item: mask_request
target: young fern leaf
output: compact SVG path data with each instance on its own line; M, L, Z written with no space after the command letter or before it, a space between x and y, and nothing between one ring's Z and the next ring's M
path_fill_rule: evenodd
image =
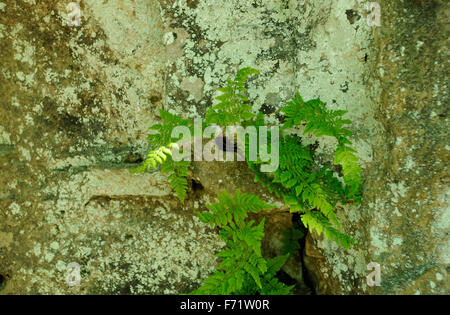
M168 157L172 156L172 148L176 148L178 147L176 143L171 143L166 146L161 146L157 148L152 150L148 153L146 158L142 165L134 169L130 170L131 173L139 173L144 172L153 168L157 168L158 164L164 164Z
M311 232L316 231L319 235L323 232L326 239L334 241L346 249L350 248L351 244L356 244L356 241L350 236L341 232L333 227L330 223L320 212L316 211L309 211L302 215L301 219L303 223Z
M252 74L259 74L258 70L249 67L239 70L233 80L228 79L225 87L219 89L222 94L215 98L219 101L219 103L209 108L205 115L207 125L214 123L221 126L226 126L238 124L242 121L249 120L255 116L251 111L251 106L247 103L248 99L245 95L246 90L245 85L248 76Z
M172 158L172 149L179 149L179 148L176 142L182 137L172 137L172 131L174 127L181 126L190 127L191 123L191 119L184 119L178 116L163 110L160 110L160 115L162 120L162 124L156 124L148 128L157 132L148 136L149 144L155 147L148 153L144 162L138 167L129 171L132 173L137 173L144 172L161 165L161 172L169 174L168 179L170 185L177 195L182 203L184 203L188 187L187 178L190 165L190 161L174 161Z

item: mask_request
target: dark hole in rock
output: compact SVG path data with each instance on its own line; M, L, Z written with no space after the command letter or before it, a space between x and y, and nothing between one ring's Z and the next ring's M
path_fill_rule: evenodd
M43 201L53 200L57 197L55 195L50 193L50 194L43 195L45 196L43 197L42 198Z
M150 98L150 102L152 103L156 103L162 100L162 95L158 93L153 93L155 94L151 94Z
M279 270L276 275L277 278L283 283L289 286L294 285L298 282L297 281L291 277L285 272L283 270Z
M195 191L200 191L204 190L204 188L202 184L201 183L194 180L192 180L192 190Z
M72 115L68 113L64 113L66 114L61 115L60 120L61 124L60 128L64 128L70 132L80 132L82 127L82 124L79 118Z
M306 235L308 232L307 228L304 226L301 220L301 216L300 213L296 212L292 214L292 221L294 229L297 229L302 231L306 238Z
M271 105L265 104L263 104L260 108L260 112L262 112L262 113L267 115L272 113L275 112L275 107Z
M124 163L141 163L143 162L143 158L140 154L136 153L130 153L126 155L124 159Z
M285 121L286 117L283 115L279 113L275 114L275 115L277 119L278 119L281 124L283 124Z
M314 141L316 142L314 144L310 144L309 147L311 153L312 153L317 150L317 149L319 146L320 145L318 141Z
M344 93L345 93L349 90L348 83L346 80L345 83L340 85L340 90Z
M311 294L315 295L316 293L314 284L308 271L303 260L306 242L306 237L308 233L308 230L304 225L301 220L301 214L297 212L292 214L292 219L293 227L300 230L305 233L304 234L305 236L299 240L300 246L300 254L302 258L302 267L303 281L306 286L311 290Z
M6 277L0 274L0 290L3 290L6 285Z
M360 19L360 15L356 12L355 11L350 9L351 10L346 10L346 12L347 18L350 24L353 24Z
M342 172L342 165L338 164L340 165L333 165L335 164L331 165L330 169L334 171L338 174L339 177L343 177L344 176Z

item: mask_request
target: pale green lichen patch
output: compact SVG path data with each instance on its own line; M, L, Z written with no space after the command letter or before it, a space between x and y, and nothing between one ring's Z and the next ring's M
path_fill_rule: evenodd
M23 279L34 284L42 284L38 287L29 286L26 292L53 293L71 292L65 281L67 265L73 261L81 265L82 285L75 290L80 293L154 293L161 294L186 292L192 289L215 268L216 260L214 254L223 244L215 238L215 233L193 216L191 212L176 212L177 202L161 199L172 194L158 173L132 176L120 171L103 171L99 170L91 173L81 173L74 176L71 182L61 183L45 191L59 196L56 204L51 208L49 202L42 203L37 210L43 213L45 220L37 223L37 227L44 233L53 225L57 230L41 251L41 244L35 244L32 252L38 259L31 273L23 266L20 271L23 275L29 275ZM14 213L19 212L17 204L12 204L11 208ZM124 180L135 180L125 184Z

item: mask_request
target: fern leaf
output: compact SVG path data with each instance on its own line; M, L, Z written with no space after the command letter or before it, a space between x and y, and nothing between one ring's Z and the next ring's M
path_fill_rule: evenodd
M200 219L204 222L218 225L220 227L233 223L233 222L241 226L248 215L248 211L255 213L264 210L273 209L272 205L268 204L261 200L255 195L245 194L237 190L233 197L225 191L224 193L219 193L217 197L219 201L206 206L213 213L203 213L199 214Z
M161 172L169 174L168 179L170 185L183 204L184 202L188 186L187 180L188 170L190 165L190 161L181 161L177 162L172 160L172 149L179 149L176 141L180 140L181 135L178 137L172 137L172 129L178 126L184 126L189 127L192 123L190 119L184 119L179 116L175 115L163 110L160 110L160 115L162 120L161 124L152 125L149 129L157 132L148 136L149 144L155 147L147 154L145 161L137 168L130 170L131 173L145 172L151 169L155 169L159 165L161 165Z
M356 151L350 147L345 145L339 145L335 153L334 164L342 164L342 172L344 176L344 180L347 186L347 193L351 199L356 200L359 204L361 197L361 177L362 171L361 167L357 163L359 158L355 155Z
M291 128L298 125L303 122L306 123L305 129L305 133L313 132L317 137L325 135L335 137L339 144L335 153L334 165L342 164L342 171L344 175L344 180L346 184L346 192L349 199L352 199L359 203L361 198L361 167L357 164L358 160L355 154L357 152L348 145L352 144L348 137L352 136L352 132L343 126L351 123L351 121L341 117L348 112L343 110L327 110L325 104L319 100L311 100L305 103L298 93L282 110L286 116L286 120L282 128L284 129Z
M238 124L242 121L249 120L255 116L251 111L251 106L247 104L248 98L243 94L246 90L245 87L245 83L249 75L258 74L258 70L249 67L239 70L233 80L227 79L227 86L218 89L223 93L215 98L219 103L213 106L208 109L205 116L207 125L214 123L221 126L225 126Z
M323 233L326 239L334 241L339 244L347 250L352 244L356 244L356 242L351 236L344 234L340 232L332 226L328 220L319 212L315 211L310 211L300 216L303 223L311 232L316 231L319 235Z
M191 293L194 294L289 294L292 288L284 285L274 278L276 273L285 262L284 257L267 261L261 255L261 243L264 236L264 228L265 218L256 226L253 220L245 221L250 211L256 213L264 209L270 209L272 206L260 200L257 196L241 193L238 189L233 196L226 192L218 195L218 201L206 206L211 212L196 213L203 222L217 225L222 228L218 236L225 240L227 246L216 255L221 261L217 269L209 278L205 279L201 287Z

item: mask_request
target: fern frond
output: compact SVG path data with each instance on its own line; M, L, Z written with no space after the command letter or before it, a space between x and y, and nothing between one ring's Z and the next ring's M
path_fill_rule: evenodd
M172 130L178 126L184 126L189 127L193 121L190 119L184 119L177 115L172 114L164 110L160 109L159 113L161 117L162 123L153 125L149 129L157 132L152 134L147 137L150 145L158 147L162 146L166 146L170 143L174 143L180 140L181 135L179 138L171 137Z
M214 274L210 277L205 279L201 287L191 294L233 294L241 289L248 274L258 287L261 288L261 277L267 269L266 262L262 256L260 250L262 238L264 237L264 219L258 226L252 226L254 221L250 221L244 229L235 230L233 234L228 235L222 233L221 236L227 235L229 238L227 244L228 246L216 255L222 260Z
M290 256L288 253L283 255L277 256L271 259L267 260L267 271L264 275L262 282L262 289L259 293L262 295L287 295L292 294L292 290L295 286L288 286L280 282L276 277L277 272L279 271L289 258Z
M295 286L294 285L290 286L288 286L281 282L275 277L271 277L273 278L264 279L262 287L264 288L259 292L259 294L264 295L293 295L292 290Z
M171 173L168 177L169 182L171 187L175 192L183 204L186 196L186 192L188 188L187 175L188 177L188 169L190 165L190 161L181 161L177 162L173 161L168 161L171 163L166 163L161 170L162 173Z
M344 144L340 144L337 149L335 153L334 164L341 164L345 182L347 187L346 192L350 199L354 199L358 204L361 199L361 191L362 179L361 177L362 171L361 167L357 163L359 158L355 155L356 151L350 147Z
M196 213L202 222L209 223L213 226L215 224L220 227L223 227L230 224L236 224L241 227L248 215L248 211L255 213L264 210L273 209L272 205L268 204L261 200L255 195L242 193L238 189L233 197L226 192L218 194L217 197L219 201L206 206L211 212Z
M248 100L244 93L246 92L245 83L249 75L259 73L259 70L248 67L239 70L233 80L228 79L225 87L217 89L223 93L215 98L219 101L219 103L209 108L205 116L207 125L214 123L221 126L226 126L238 124L242 121L249 120L255 116L251 111L251 106L246 103Z
M196 213L203 222L218 226L222 228L219 233L219 237L226 241L226 246L217 256L221 261L213 275L205 279L201 287L191 293L194 294L289 294L292 288L284 285L274 278L276 273L282 266L286 260L284 256L280 258L266 261L261 255L261 243L264 236L264 228L265 218L256 226L253 220L245 221L249 212L257 213L262 210L272 208L272 206L260 200L257 196L241 193L238 189L233 196L226 192L218 195L218 202L206 206L211 212Z
M326 135L338 138L340 134L351 136L351 132L349 130L342 128L342 125L351 122L348 120L344 120L341 118L347 111L340 110L336 111L326 109L325 103L318 99L314 99L306 102L305 103L298 92L295 97L290 100L282 110L286 117L285 122L282 127L282 129L286 129L294 127L302 123L306 123L304 133L306 134L311 132L318 136Z
M316 231L319 235L323 233L326 239L334 241L339 244L346 249L350 248L351 244L356 244L356 241L350 236L346 234L340 232L332 226L328 220L321 213L317 211L309 211L304 214L300 217L303 223L311 232Z
M152 150L148 153L146 158L142 165L134 169L130 170L131 173L137 173L144 172L153 168L158 168L156 167L160 164L164 164L168 157L172 155L172 149L177 147L179 146L175 143L170 143L169 145L165 146L161 146L157 148Z
M334 164L341 164L346 186L346 192L349 199L352 199L359 203L361 199L361 177L362 171L361 167L357 164L358 160L357 156L355 155L356 151L349 146L353 143L347 138L352 136L352 132L344 127L344 125L351 124L351 120L343 119L342 116L348 112L344 110L327 110L325 104L321 101L316 99L305 102L298 93L282 110L286 116L286 120L282 128L285 129L294 127L302 123L306 123L304 133L313 133L317 136L321 136L325 135L335 137L338 141L338 146L335 153Z
M304 213L314 209L319 210L330 227L335 226L336 231L340 231L340 226L335 213L335 205L339 202L346 202L344 189L342 184L338 179L333 176L333 172L329 170L329 165L322 166L316 165L314 158L314 154L309 147L302 144L298 137L287 135L280 138L279 159L279 167L275 172L268 174L260 172L257 166L261 161L247 161L250 168L255 171L255 182L260 182L272 192L284 198L285 206L289 208L291 212L299 212Z
M177 195L182 203L184 203L188 186L187 178L190 165L190 161L174 161L172 158L172 149L179 149L176 141L180 140L181 136L177 137L172 137L172 129L178 126L182 126L191 127L192 120L188 119L184 119L179 116L170 113L161 109L160 114L162 120L162 124L155 124L149 128L157 132L148 136L149 144L155 147L147 154L145 161L137 168L130 170L131 173L137 173L144 172L161 165L161 173L168 173L168 179L170 185Z

